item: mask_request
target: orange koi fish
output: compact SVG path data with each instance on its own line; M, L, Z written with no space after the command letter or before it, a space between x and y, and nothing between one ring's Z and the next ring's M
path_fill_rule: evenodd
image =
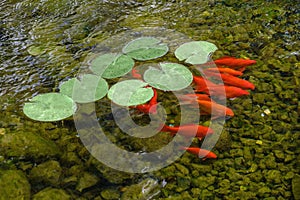
M204 92L211 95L212 96L216 96L220 98L218 99L224 99L221 97L232 98L248 95L250 94L249 92L238 87L233 86L221 85L217 85L212 87L211 87L209 91L208 90L202 91ZM225 97L223 96L224 94L225 96ZM200 98L199 100L201 100ZM196 91L197 93L197 90Z
M157 108L156 110L157 106L157 92L153 87L152 89L154 93L154 95L149 102L150 103L140 104L142 105L137 105L136 108L140 111L146 114L152 113L150 114L156 114L157 112Z
M207 135L209 135L213 134L214 131L210 128L209 127L195 124L188 124L186 125L176 126L172 127L172 126L163 125L162 129L160 130L163 132L170 132L170 133L173 137L176 133L180 134L185 137L196 137L200 140ZM195 135L195 131L196 129L196 133Z
M193 76L193 81L196 85L197 92L198 91L200 92L202 90L208 90L209 86L210 87L218 85L208 80L203 78L204 77L198 76Z
M241 71L239 72L244 72L246 68L246 66L242 67L241 67L235 70Z
M221 58L214 60L214 61L216 65L225 65L225 66L237 68L251 65L256 63L256 61L255 60L245 59L238 58L227 56Z
M234 116L234 112L229 108L220 104L210 101L197 100L198 103L201 111L204 111L204 113L214 114L213 118L224 116L229 116L233 117ZM212 113L212 107L214 107L214 113Z
M240 71L229 68L217 67L215 68L208 68L205 70L203 71L208 72L206 71L210 72L219 73L217 72L221 73L224 73L229 74L235 76L240 76L244 74Z
M142 78L141 74L139 74L137 69L135 68L133 68L131 72L132 76L137 79L142 79Z
M212 101L212 100L209 96L208 94L187 94L183 95L179 98L185 101L201 100Z
M221 78L225 84L237 87L244 89L249 89L253 90L255 89L255 85L248 81L231 75L227 74L221 74L213 73L209 73L210 75L220 79Z
M182 147L181 149L186 151L195 155L198 155L199 158L203 158L201 159L204 160L208 158L215 159L217 158L217 155L214 153L210 151L196 147Z

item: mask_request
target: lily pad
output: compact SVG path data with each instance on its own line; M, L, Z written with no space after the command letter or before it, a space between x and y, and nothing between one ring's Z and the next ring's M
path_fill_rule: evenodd
M112 100L115 103L122 106L133 106L145 103L151 99L153 97L154 93L152 89L153 88L145 88L148 84L140 80L125 80L127 81L123 81L119 82L111 87L108 92L108 98Z
M80 82L77 78L73 78L63 83L60 87L60 92L72 98L75 102L82 103L94 102L104 97L107 93L108 89L108 85L106 81L102 78L96 75L90 74L84 74L81 79Z
M193 79L192 73L183 65L175 63L160 63L160 66L161 70L157 69L158 68L151 67L147 70L145 71L144 76L144 80L150 85L155 88L166 91L175 91L183 89L189 86L191 83Z
M58 121L71 116L75 113L76 109L76 105L74 101L69 97L63 94L57 93L47 93L45 94L41 94L34 97L29 102L24 104L23 110L24 114L30 118L34 120L41 121Z
M123 53L137 60L142 61L158 58L166 54L169 50L168 46L160 41L161 40L151 37L141 37L130 42L122 49Z
M101 55L94 59L91 63L91 69L93 72L94 73L100 76L102 76L102 75L107 67L112 63L114 62L118 54L116 53L109 53Z
M175 55L178 60L181 60L179 61L185 60L186 63L193 64L201 64L206 63L209 59L211 54L217 50L218 48L212 43L204 41L193 41L191 42L185 43L178 47L175 51Z
M30 46L27 50L30 55L37 56L45 53L46 52L46 48L42 46Z
M108 79L120 77L130 72L134 65L134 60L130 57L126 55L119 54L113 53L107 53L109 54L105 54L101 55L91 62L91 70L96 74L103 77Z

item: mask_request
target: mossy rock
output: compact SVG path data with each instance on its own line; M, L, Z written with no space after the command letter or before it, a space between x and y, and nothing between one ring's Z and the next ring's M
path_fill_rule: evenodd
M48 161L43 163L42 163L33 168L30 173L30 178L32 182L39 183L49 184L55 186L56 186L59 184L59 180L62 173L62 169L57 161Z
M149 178L147 179L146 179L137 184L132 185L126 188L126 191L122 194L121 199L121 200L138 199L149 199L155 196L159 193L159 186L158 181L157 181L153 179Z
M199 176L199 177L192 179L192 186L202 189L204 189L208 187L209 186L214 184L216 180L216 177L212 176L207 177L205 176Z
M299 191L300 185L300 175L297 174L297 176L296 174L292 180L292 190L295 200L300 200L300 189Z
M85 189L93 186L99 181L99 178L93 174L86 172L84 172L82 176L80 178L78 184L77 183L76 190L79 190L77 191L81 192Z
M15 170L0 170L0 200L7 200L11 199L16 200L29 200L30 198L30 185L26 177L21 171Z
M256 193L254 192L240 190L236 192L233 192L230 196L229 194L228 199L257 199L256 197Z
M61 189L52 188L48 187L49 188L46 188L34 195L32 199L35 200L70 200L72 199L70 195L65 191Z
M120 199L120 195L118 191L115 189L106 189L101 192L101 197L102 195L103 199L108 200L116 200Z
M126 181L127 180L132 179L134 176L134 174L123 172L121 172L117 170L111 168L103 164L97 160L93 158L92 158L91 162L95 167L108 182L115 184L120 184Z
M231 145L231 137L228 131L227 130L223 130L219 137L215 146L215 148L221 151L225 151L229 150L229 149Z
M19 131L14 132L8 133L0 137L0 154L4 155L6 157L18 157L33 158L37 160L47 157L56 157L60 155L60 151L56 144L53 141L45 139L37 134L30 132L26 132L26 133Z
M281 182L281 174L279 170L267 170L263 172L265 178L267 182L278 184L282 183Z

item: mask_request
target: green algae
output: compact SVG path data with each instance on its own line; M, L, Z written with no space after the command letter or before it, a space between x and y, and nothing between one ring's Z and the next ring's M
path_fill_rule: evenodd
M102 198L104 199L111 200L120 199L120 195L119 191L118 191L114 189L106 189L102 191L101 194Z
M78 182L77 186L76 187L76 191L77 189L80 193L81 192L85 189L95 185L99 180L99 178L93 174L85 172L86 173L83 173Z
M292 190L295 200L296 200L300 199L300 194L299 190L300 184L300 177L297 173L297 175L295 175L292 181Z
M148 199L156 196L160 192L159 189L159 185L157 181L153 179L149 178L143 180L137 184L132 185L127 187L121 197L121 200L134 199Z
M107 166L102 163L101 163L97 160L93 158L91 158L89 162L91 163L91 166L95 167L101 174L106 180L113 184L120 184L124 182L134 178L134 174L122 172L118 171Z
M31 169L29 176L30 176L31 181L35 183L36 184L40 183L41 184L45 184L49 185L58 186L59 184L60 177L62 176L62 169L60 166L59 162L55 161L49 161L42 163Z
M35 200L70 200L73 198L67 192L62 189L52 188L48 187L35 194L32 199Z
M37 160L49 157L58 157L61 153L58 148L56 144L52 141L46 139L35 133L30 132L24 133L20 131L14 131L16 132L11 132L4 135L0 137L1 154L5 156L6 158L15 157L20 157L33 158Z
M30 198L30 190L31 188L26 176L22 171L16 170L0 170L0 192L1 194L0 199L6 200L7 199L25 200L29 200Z

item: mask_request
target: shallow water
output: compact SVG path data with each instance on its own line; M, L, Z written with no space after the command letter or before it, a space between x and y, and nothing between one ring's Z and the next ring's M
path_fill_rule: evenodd
M0 100L1 105L0 134L0 183L2 184L19 173L18 177L24 182L19 196L3 196L17 193L6 184L6 193L0 192L2 199L34 198L41 199L56 193L60 195L59 199L166 199L238 199L241 195L246 199L293 199L293 190L299 177L299 137L300 133L299 118L300 111L299 96L300 74L299 53L299 5L295 2L285 1L257 1L253 2L229 0L225 1L158 1L53 1L10 1L0 2L0 61L1 77ZM239 57L247 57L257 60L257 64L249 67L243 77L256 85L256 89L249 96L233 100L227 103L235 112L235 116L226 122L224 131L227 137L216 146L217 160L202 161L187 153L174 164L156 172L142 175L120 173L104 166L91 157L78 138L72 120L54 123L41 123L30 120L22 112L22 105L35 95L58 90L58 86L65 80L76 75L84 66L91 52L99 52L99 43L125 31L145 27L162 27L175 30L194 40L205 40L216 44L219 50L214 54L214 58L229 55ZM109 137L117 143L120 137L107 109L110 102L104 99L100 101L99 108L104 108L98 119L104 119L100 124L113 134ZM128 149L140 148L140 144L121 137L120 143L128 142ZM147 182L152 189L147 193L136 195ZM44 189L49 187L61 189L52 193ZM58 172L50 174L49 169ZM43 142L33 142L32 138Z

